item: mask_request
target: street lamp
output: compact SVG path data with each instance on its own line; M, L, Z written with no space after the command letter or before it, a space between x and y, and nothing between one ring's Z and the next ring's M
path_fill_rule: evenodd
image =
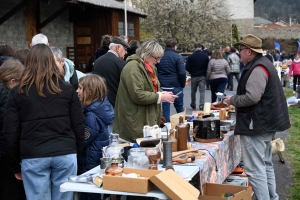
M231 14L230 17L231 33L230 37L230 41L231 39L230 45L232 48L232 18L231 17L235 14Z
M124 0L124 5L125 3L124 8L124 16L125 30L125 37L127 37L127 5L125 4L127 4L126 0Z

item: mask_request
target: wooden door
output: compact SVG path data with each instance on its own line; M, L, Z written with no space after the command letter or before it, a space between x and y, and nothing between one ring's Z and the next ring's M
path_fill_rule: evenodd
M95 49L94 48L94 39L95 41L94 34L94 26L92 20L87 21L75 22L74 23L74 61L76 68L77 69L83 72L86 72L86 69L88 66L89 61L94 54Z

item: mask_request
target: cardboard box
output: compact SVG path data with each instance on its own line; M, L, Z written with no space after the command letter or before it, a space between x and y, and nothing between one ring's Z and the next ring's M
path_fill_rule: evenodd
M183 116L183 120L185 120L186 110L186 108L183 112L177 113L170 116L171 128L172 129L174 129L179 122L179 117L182 116Z
M247 177L233 176L228 176L223 183L224 184L236 185L241 186L248 186L248 179Z
M127 192L141 193L145 194L149 192L155 188L156 186L152 183L149 180L149 178L162 172L163 171L157 170L149 170L141 169L127 168L123 168L123 173L127 174L131 173L135 173L140 174L141 177L146 177L144 178L130 178L126 177L114 176L104 175L103 178L103 189L108 190L120 191Z
M183 199L194 200L198 199L200 192L200 191L181 177L175 172L172 170L167 170L154 176L150 178L151 183L152 182L167 195L170 199L175 200L181 200Z
M250 187L237 186L233 185L228 185L209 183L207 183L203 185L203 191L204 195L200 195L199 198L199 200L251 200L252 198L252 191ZM228 194L232 194L235 196L225 198L221 196L225 193Z

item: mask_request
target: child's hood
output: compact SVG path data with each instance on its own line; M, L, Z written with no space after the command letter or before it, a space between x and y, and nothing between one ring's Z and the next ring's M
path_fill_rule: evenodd
M114 110L110 102L109 102L107 97L105 97L103 101L98 100L95 102L94 102L88 106L84 108L84 112L92 112L98 117L106 124L109 125L113 123L114 117Z

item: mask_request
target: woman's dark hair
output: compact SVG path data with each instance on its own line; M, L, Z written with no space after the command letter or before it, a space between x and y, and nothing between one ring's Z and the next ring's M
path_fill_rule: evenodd
M14 50L10 45L4 44L0 44L0 56L13 56L14 54Z
M14 52L14 56L13 56L14 58L19 60L23 65L25 64L25 60L26 60L29 53L29 49L19 49Z
M231 53L235 53L236 51L237 50L233 47L231 47L230 50Z
M55 62L54 57L52 52L48 46L44 44L35 44L30 50L27 58L25 62L25 68L20 81L20 86L18 90L19 93L24 93L24 89L28 96L28 92L34 83L36 86L37 92L39 96L44 97L43 90L45 86L47 90L50 94L57 94L61 92L61 90L59 86L59 82L63 80L63 77L60 72Z
M130 48L136 49L140 47L140 45L139 41L135 40L131 40L129 43Z
M109 47L110 43L111 43L112 37L111 35L103 35L102 38L102 45L105 46Z

